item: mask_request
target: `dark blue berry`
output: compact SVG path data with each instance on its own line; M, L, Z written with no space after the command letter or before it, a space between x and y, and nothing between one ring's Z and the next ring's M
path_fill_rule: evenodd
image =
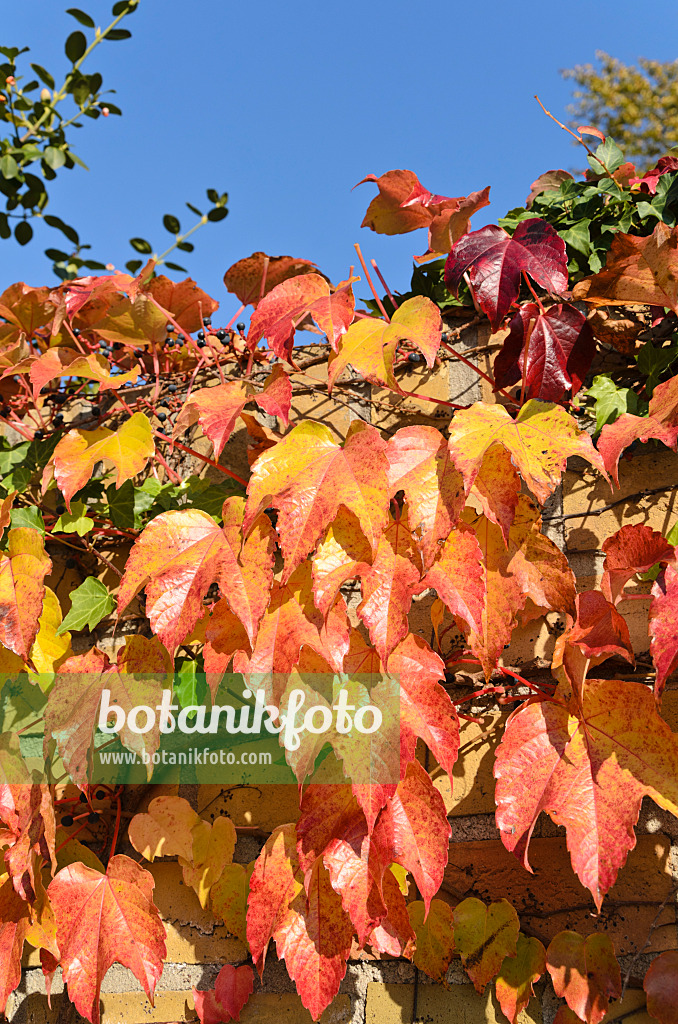
M236 324L237 331L241 333L245 331L246 327L245 323L241 321Z
M225 330L221 329L216 332L216 336L219 341L223 341L227 337L227 333Z
M168 393L172 394L176 393L177 389L177 385L175 384L170 384L168 388Z
M197 347L201 348L205 347L207 343L204 339L202 339L197 341Z
M175 329L174 325L171 323L166 324L166 329L167 333L172 333Z
M61 825L67 828L72 826L74 822L74 819L72 815L64 815L61 820Z
M205 339L205 334L202 330L198 332L197 337L199 341L201 341Z
M42 440L44 437L44 431L42 430L36 430L34 435L34 439L37 440Z
M164 422L167 418L167 414L163 411L157 413L157 417L160 422Z
M64 421L64 417L62 413L59 413L54 416L53 421L54 426L58 427L62 425Z
M100 407L97 405L93 405L91 408L91 412L92 416L99 417L101 413Z

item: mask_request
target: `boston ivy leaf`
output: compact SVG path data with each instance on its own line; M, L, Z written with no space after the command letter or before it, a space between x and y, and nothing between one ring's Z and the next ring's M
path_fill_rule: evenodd
M566 828L568 846L574 870L599 907L636 841L633 831L643 796L648 795L661 807L675 814L678 809L678 739L658 716L651 691L633 682L588 679L580 697L569 706L548 702L529 702L511 716L500 744L495 762L497 821L503 843L529 870L528 845L536 820L543 809Z
M673 950L661 954L653 960L645 976L643 987L647 995L647 1012L662 1024L675 1024L678 1019L678 952Z
M307 274L318 274L317 267L310 261L287 256L269 257L263 252L255 252L249 257L240 260L231 266L224 275L224 283L228 291L236 295L240 302L244 305L250 304L256 308L262 296L262 283L265 296L282 282L290 278ZM266 266L266 275L264 284L264 266Z
M433 898L427 916L423 901L414 901L408 904L407 908L411 925L415 933L413 945L412 960L415 966L439 983L443 983L455 948L452 909L447 903Z
M660 574L653 586L649 617L650 648L656 672L655 689L656 698L660 698L667 680L678 664L678 572L674 566L667 566L664 572Z
M512 237L501 228L491 225L464 236L455 244L446 261L445 278L448 288L456 295L466 272L468 274L478 303L489 319L494 331L498 329L511 305L518 297L522 272L526 273L540 286L550 293L562 294L567 287L567 260L564 242L548 223L538 218L532 218L520 222Z
M99 393L120 388L126 384L135 382L141 373L140 368L136 367L125 373L113 373L111 365L103 355L93 354L86 357L72 349L56 347L50 349L32 363L29 376L33 387L33 396L36 401L44 386L55 378L70 377L78 377L91 380L99 383Z
M231 1021L239 1021L241 1012L253 991L253 973L250 966L242 965L237 968L230 964L225 964L217 976L214 989L205 991L193 990L195 1007L201 1024L227 1024Z
M667 447L675 448L678 438L678 376L657 386L650 401L648 416L638 416L627 413L621 416L614 423L603 426L598 443L598 451L602 457L605 469L618 485L618 462L623 450L638 439L644 443L651 439L661 440Z
M626 525L606 539L602 545L602 550L605 554L601 589L606 598L614 604L622 600L626 584L634 575L647 572L657 563L676 563L676 547L660 534L644 524Z
M525 936L522 932L518 936L516 955L507 957L504 961L495 982L496 994L503 1013L511 1023L515 1024L520 1013L526 1008L534 994L533 986L546 971L546 952L543 945L537 938Z
M574 299L594 306L621 305L657 305L678 311L678 255L676 247L678 228L671 228L660 220L651 235L643 237L619 232L614 234L604 270L577 283L572 291Z
M566 391L571 391L573 397L580 390L595 353L595 343L590 326L582 313L570 304L558 304L541 313L536 303L523 303L511 321L509 334L493 366L496 388L506 388L524 378L526 397L549 401L560 401Z
M56 631L58 636L69 630L94 629L100 621L112 612L115 607L115 600L109 593L105 585L97 577L88 576L85 581L70 594L71 607Z
M282 421L284 428L288 427L292 396L292 386L290 378L281 365L277 363L265 381L263 390L254 396L255 403L265 412L270 415L279 417Z
M262 338L266 338L272 351L283 360L291 360L294 335L298 324L309 316L335 349L341 335L347 331L354 314L354 298L350 285L341 286L333 292L322 275L314 273L294 277L283 281L259 302L251 318L247 341L248 346L252 351Z
M546 951L546 963L556 994L565 998L569 1008L588 1024L599 1024L607 1012L610 999L618 999L621 993L621 974L610 937L606 934L591 934L585 939L575 931L563 931L554 937Z
M278 529L285 565L283 583L311 551L318 539L337 514L340 504L344 505L356 515L373 552L388 521L385 443L374 427L356 420L350 427L343 447L338 446L330 429L323 424L308 422L298 425L277 445L261 454L254 465L248 488L248 499L243 528L246 534L257 516L269 506L278 509Z
M594 448L589 436L578 428L575 420L563 408L531 399L522 408L514 421L502 406L477 403L468 409L456 412L450 426L450 453L456 468L463 474L467 491L474 482L486 452L496 443L502 444L509 452L524 481L538 500L543 503L556 488L569 457L579 455L604 473L603 461Z
M163 968L163 960L166 951L164 927L152 899L155 882L151 874L126 856L116 855L109 861L105 875L77 862L63 868L50 883L48 893L56 921L60 962L69 996L80 1013L95 1024L100 1022L99 998L102 980L113 963L121 963L133 972L151 1001Z
M453 913L455 946L461 957L462 962L477 992L482 993L490 980L497 975L506 957L515 957L520 926L516 911L507 900L502 899L487 906L479 899L471 896L458 904Z
M210 387L200 389L192 393L189 399L183 406L176 420L173 435L176 439L189 427L198 421L203 432L213 444L216 459L220 456L235 427L239 415L247 402L251 401L254 396L254 388L248 382L236 380Z
M52 564L45 550L43 536L39 530L28 527L20 527L9 531L7 553L0 554L0 643L24 660L28 658L31 646L36 636L45 593L44 578L51 570Z

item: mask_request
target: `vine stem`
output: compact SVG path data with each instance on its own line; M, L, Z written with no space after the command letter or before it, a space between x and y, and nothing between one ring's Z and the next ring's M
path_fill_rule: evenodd
M370 262L379 279L395 309L399 308L399 304L395 300L385 280L378 267L376 260L373 257Z
M116 812L116 819L109 857L109 862L114 855L117 843L121 820L121 799L119 793L116 798L117 805Z
M157 430L154 430L154 435L178 448L182 451L210 465L224 474L230 477L242 485L246 487L248 482L243 478L233 471L221 465L216 461L177 441Z
M464 364L474 371L491 385L493 389L509 400L510 403L515 406L516 404L513 398L503 389L496 387L496 382L487 374L469 360L462 355L446 341L441 341L442 346Z
M587 144L580 135L574 132L554 116L550 111L546 109L539 96L535 94L534 98L546 115L550 118L565 131L569 134L580 144L584 147L589 155L601 165L610 177L613 177L606 165L595 155Z
M354 247L358 256L362 268L364 272L368 284L376 302L386 322L390 324L391 321L375 288L364 258L358 243L354 243Z

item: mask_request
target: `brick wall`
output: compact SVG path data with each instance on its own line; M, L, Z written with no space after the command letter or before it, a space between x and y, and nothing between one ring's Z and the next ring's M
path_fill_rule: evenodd
M560 930L609 931L624 971L631 966L631 983L623 1003L615 1005L608 1019L650 1024L639 982L656 952L678 948L675 886L678 879L678 821L646 799L637 828L638 841L598 917L594 916L592 900L571 871L563 830L542 815L531 846L534 875L529 875L503 847L494 823L493 751L500 737L505 713L472 708L482 723L462 723L460 756L451 786L447 776L434 765L431 774L446 803L453 832L441 898L453 904L472 894L488 902L505 896L516 906L523 928L546 943ZM103 1024L186 1021L195 1018L191 989L211 987L221 964L246 961L246 948L202 910L193 891L183 885L178 865L170 861L150 866L156 879L155 899L167 927L167 962L153 1009L131 973L117 965L107 974L102 987ZM678 477L678 456L643 446L634 460L621 462L621 489L615 493L582 462L572 459L560 487L545 512L545 530L567 553L582 590L601 579L601 540L624 524L642 522L665 532L678 516L674 493L643 495L642 491L673 485ZM415 1021L439 1024L478 1024L503 1020L492 994L478 995L454 960L444 986L435 985L408 962L374 958L355 949L339 995L321 1019L326 1024L396 1024ZM409 423L425 423L444 428L450 416L446 408L418 398L404 398L353 380L331 400L313 382L326 380L326 367L320 362L307 370L308 389L294 397L293 418L322 420L343 437L351 420L362 417L387 432ZM298 816L296 786L270 786L258 788L187 787L185 794L206 817L224 812L237 824L267 831ZM271 952L261 984L242 1013L243 1024L307 1024L310 1020L285 972ZM60 977L57 973L49 1010L37 956L27 958L20 988L10 998L6 1013L15 1024L80 1021L73 1008L62 1002ZM433 373L415 364L400 379L403 389L463 404L491 397L490 389L468 367L447 359ZM503 660L517 666L550 656L559 626L552 615L547 622L518 630ZM481 329L469 329L455 345L486 366L500 339ZM558 1001L544 979L520 1023L552 1024ZM633 601L622 605L637 653L647 652L647 601ZM241 428L224 450L223 463L242 473L247 471L247 434ZM674 731L678 732L678 687L667 688L662 712ZM262 841L249 835L239 839L235 859L246 863L256 857ZM430 619L426 625L430 597L424 596L412 615L413 628L429 639ZM144 803L165 790L151 786ZM307 348L302 358L312 360L315 349Z

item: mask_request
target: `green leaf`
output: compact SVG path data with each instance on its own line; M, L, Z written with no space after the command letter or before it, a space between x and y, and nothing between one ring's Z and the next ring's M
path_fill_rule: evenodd
M70 15L74 18L81 24L88 28L93 29L95 28L95 22L87 13L75 8L66 9L66 13Z
M136 251L143 254L152 254L152 247L148 241L140 237L130 238L129 242Z
M582 220L574 224L571 228L559 232L560 236L568 246L588 257L591 251L590 220Z
M31 63L31 67L41 80L46 85L51 89L55 89L55 81L52 75L45 69L41 66L35 63Z
M80 244L79 236L75 229L66 224L58 217L51 215L45 215L43 219L47 225L59 230L76 246Z
M91 531L94 526L94 520L87 516L87 506L81 501L77 501L72 503L71 507L72 511L63 513L56 522L53 528L53 532L58 533L76 533L81 537Z
M592 386L588 390L587 394L595 399L596 432L600 431L605 424L614 422L622 413L629 412L633 414L638 414L638 402L637 395L630 388L618 388L608 375L599 375L594 378Z
M87 41L85 35L79 31L75 31L67 39L65 45L65 53L69 60L74 64L82 58L87 48Z
M191 204L187 202L186 201L186 205L197 217L202 217L203 215L199 209Z
M17 242L23 246L29 243L33 236L33 228L27 221L23 220L17 223L14 230L14 234Z
M166 214L163 218L163 224L166 230L171 234L178 235L181 230L180 221L174 215Z
M206 190L206 194L209 201L215 204L219 203L219 194L215 189L211 188Z
M137 260L128 261L125 265L126 269L134 276L142 266L142 261Z
M156 499L156 494L152 494L140 487L134 487L131 480L127 480L118 490L112 484L106 491L110 515L115 525L121 529L140 529L143 525L142 515L151 509Z
M205 674L198 674L198 665L196 661L187 659L178 659L176 663L176 675L174 687L174 694L181 708L204 705L208 705L208 689ZM196 717L196 713L192 712L187 718L191 719Z
M50 168L55 171L64 165L66 161L66 155L63 150L50 146L45 149L44 154L44 159Z
M117 17L124 13L129 14L133 13L137 8L138 4L138 0L119 0L113 5L112 12L113 16Z
M229 479L219 484L210 483L206 480L194 475L183 481L181 487L187 498L187 506L203 510L220 522L223 504L227 497L234 495L244 495L244 489L234 481Z
M123 40L131 38L131 32L125 29L113 29L106 33L105 37L107 40L116 41Z
M223 220L228 214L228 210L223 207L216 207L208 212L207 217L209 221L213 222L217 222Z
M19 172L18 165L14 157L10 154L5 154L0 159L0 173L4 179L10 180L17 177Z
M11 528L25 527L39 530L44 536L45 532L45 524L40 510L33 505L28 507L20 507L12 509L11 514Z
M650 399L654 389L660 382L660 377L678 358L678 343L662 348L655 348L649 340L642 347L635 357L639 372L647 377L645 388Z
M613 139L608 137L605 142L600 144L597 148L594 155L587 158L589 165L595 174L604 174L608 172L612 173L621 166L624 161L624 157L622 152Z
M172 262L166 260L165 265L167 268L177 272L187 273L187 269L182 266Z
M71 593L71 608L56 631L58 635L69 630L80 630L86 627L91 631L105 617L112 612L115 606L115 601L101 581L94 577L88 577L83 583Z

